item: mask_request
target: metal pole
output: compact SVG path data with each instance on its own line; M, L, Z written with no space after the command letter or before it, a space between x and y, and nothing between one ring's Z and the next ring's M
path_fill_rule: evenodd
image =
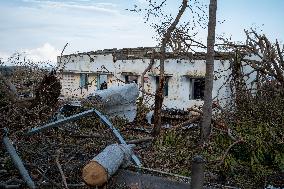
M33 128L29 131L25 134L27 135L30 135L41 132L41 131L51 128L57 127L66 123L77 120L88 115L92 114L95 111L92 109L90 110L89 110L73 115L69 117L64 118L51 123L49 123L45 125L35 128Z
M95 109L91 109L80 113L78 114L73 115L69 117L67 117L51 123L49 123L40 127L34 128L27 132L26 135L30 135L41 132L43 130L45 130L51 128L57 127L63 124L80 119L81 118L91 114L94 113L99 117L103 124L107 126L112 130L114 134L118 139L121 144L127 144L124 139L119 132L112 124L102 113ZM142 165L138 157L133 154L132 157L133 160L138 167L141 167Z
M106 117L102 114L98 110L94 109L94 113L99 117L102 122L112 130L114 134L118 139L121 144L127 144L126 142L119 132ZM140 161L136 155L132 154L131 159L132 157L132 159L138 167L141 167L142 165Z
M24 166L24 165L21 159L18 155L9 138L7 137L9 136L4 136L3 138L3 142L9 154L12 159L15 166L16 166L29 188L35 189L36 187L28 172Z
M202 156L195 156L192 161L192 165L191 174L192 174L191 179L191 189L203 189L204 179L204 171L205 161Z

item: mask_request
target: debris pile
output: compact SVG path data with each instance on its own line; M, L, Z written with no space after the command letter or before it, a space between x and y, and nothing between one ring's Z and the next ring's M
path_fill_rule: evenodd
M189 182L191 173L192 158L200 153L198 124L203 112L197 108L191 108L184 110L167 109L162 111L163 124L170 124L168 128L163 128L160 135L155 139L150 136L151 125L144 122L133 122L114 116L109 117L102 113L103 108L114 106L133 105L133 100L127 101L127 92L121 94L109 93L105 90L91 97L82 103L90 102L92 106L77 106L68 105L62 106L68 102L60 102L51 106L46 98L41 98L42 102L33 107L31 101L12 103L8 100L5 106L1 107L1 122L1 140L3 144L0 150L0 188L23 188L27 187L34 188L90 188L86 185L94 185L94 179L89 180L98 174L103 175L97 183L102 184L108 180L107 188L116 188L117 183L128 178L141 181L139 186L152 186L140 180L144 178L153 181L154 177L138 174L145 173L166 177L175 180ZM221 162L218 158L222 156L224 151L218 146L207 150L202 155L210 159L206 162L205 183L216 183L237 184L233 182L227 182L218 171L217 162ZM227 137L228 127L213 119L213 127L219 132L213 132L212 137L221 139ZM120 165L128 162L130 155L132 164L130 166L135 174L124 171L118 172L118 180L114 180L117 176L111 177ZM161 179L159 184L152 187L159 188L159 186L171 186L170 181ZM132 154L120 146L127 146L127 144L136 144ZM51 84L55 82L41 82L49 86L40 89L52 90ZM181 188L186 188L190 186L185 183L174 183ZM58 93L53 90L51 98L58 98ZM222 188L222 185L214 185L214 188ZM131 99L137 98L134 92ZM93 174L96 169L102 170ZM3 130L4 126L10 130ZM181 131L177 128L186 128ZM105 105L99 107L100 103ZM130 86L134 91L135 87ZM40 90L44 95L44 90Z
M41 79L41 81L35 89L34 97L30 97L21 99L19 94L17 93L17 89L14 89L15 85L12 84L10 80L0 74L0 89L1 93L0 98L1 111L0 122L0 128L8 127L12 131L18 131L26 128L33 125L36 125L42 122L45 122L51 117L58 107L58 98L60 94L61 89L59 80L56 77L55 72L47 73L42 72L43 79L38 78L39 81Z
M122 162L120 161L111 168L105 163L108 159L101 159L99 154L104 154L106 150L115 156L115 160L120 160L116 156L123 157L113 149L109 150L108 146L112 144L119 143L123 145L132 144L137 144L133 154L128 153L125 157L130 155L135 169L141 167L141 163L139 159L143 158L143 161L148 158L146 153L153 153L152 143L153 139L147 131L144 126L136 122L136 128L140 128L142 132L129 125L129 121L115 117L111 121L98 110L88 107L75 107L69 104L65 105L56 112L54 106L55 101L51 104L53 110L44 115L42 109L35 109L32 113L39 117L26 117L32 112L28 108L24 106L22 117L18 122L14 123L15 127L9 127L9 124L5 124L9 129L2 132L3 140L6 141L0 151L1 157L0 161L1 165L0 169L1 187L7 188L11 187L20 188L27 186L31 188L48 188L52 187L65 188L77 187L82 188L87 187L83 180L90 185L88 178L92 176L92 169L88 169L94 167L92 159L96 156L94 160L101 165L105 165L103 170L107 170L107 177L102 177L104 182L111 176ZM120 88L119 92L115 89L101 91L93 94L88 101L103 109L111 109L112 106L133 106L138 95L138 90L136 84L132 84ZM53 90L50 85L57 84L55 80L51 83L49 79L54 79L52 75L48 75L43 79L36 95L47 93L51 95L48 97L58 99L59 93ZM44 107L48 107L48 98L36 97L38 103L29 103L30 106ZM5 108L15 111L19 110L14 106L6 106ZM122 148L117 144L109 147L115 148ZM108 154L109 162L115 162ZM122 134L114 126L112 122L118 127ZM150 158L149 161L154 163L155 159ZM60 104L66 104L66 102L60 102ZM126 142L122 136L126 136ZM23 127L16 127L21 124ZM143 164L148 167L150 164ZM108 170L113 168L113 172Z

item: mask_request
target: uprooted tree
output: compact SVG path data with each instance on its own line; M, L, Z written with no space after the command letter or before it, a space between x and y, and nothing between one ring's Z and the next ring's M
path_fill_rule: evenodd
M241 184L241 186L246 188L251 187L257 183L262 187L274 175L284 170L284 137L283 133L284 109L284 86L283 77L284 69L283 58L284 52L277 40L274 44L263 34L259 34L253 29L249 30L245 30L246 38L246 43L236 43L223 39L223 44L221 50L229 51L234 54L231 60L231 74L227 79L227 83L230 87L231 91L231 100L226 109L222 109L216 116L223 121L227 132L222 132L213 138L212 141L216 148L225 149L224 153L218 165L223 165L219 168L226 172L234 173L233 176L234 181ZM251 174L253 178L249 179L244 175L239 173Z
M24 54L19 53L15 53L6 61L10 64L15 65L8 67L4 65L0 65L2 70L10 70L11 74L6 74L0 73L0 90L1 94L0 98L1 118L1 128L8 126L13 130L24 128L28 125L33 125L47 119L55 111L60 93L61 87L60 83L56 75L55 71L49 72L40 66L46 63L44 62L38 62L36 63L26 58Z

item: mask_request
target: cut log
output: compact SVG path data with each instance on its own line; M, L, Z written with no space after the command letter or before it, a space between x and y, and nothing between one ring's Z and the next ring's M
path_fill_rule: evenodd
M95 186L100 186L107 182L108 178L106 169L98 163L95 161L90 161L83 169L83 171L82 176L84 180L88 185Z
M94 158L83 168L82 175L83 179L86 183L87 184L91 186L101 186L114 174L115 174L119 167L122 166L126 167L130 162L132 153L132 149L135 145L115 144L108 146L100 153Z

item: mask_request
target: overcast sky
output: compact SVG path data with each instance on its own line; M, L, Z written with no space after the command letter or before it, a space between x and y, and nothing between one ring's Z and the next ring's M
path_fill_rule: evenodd
M142 7L146 5L145 0L45 0L0 0L0 57L6 58L12 53L16 51L24 51L32 58L36 60L50 60L55 61L65 44L70 43L66 49L66 53L81 52L107 48L139 47L146 46L154 46L158 43L152 38L154 32L148 24L144 24L143 15L124 10L128 8L132 9L134 4ZM274 42L276 37L283 42L284 38L284 0L218 0L218 12L217 16L219 21L227 20L223 23L217 25L217 34L225 33L227 37L231 35L233 40L241 40L244 38L243 29L247 29L251 27L259 27ZM177 13L181 0L169 0L164 10L174 15ZM200 31L202 40L206 39L206 30ZM187 19L192 19L189 11L184 17ZM203 4L208 4L210 0L200 0Z

